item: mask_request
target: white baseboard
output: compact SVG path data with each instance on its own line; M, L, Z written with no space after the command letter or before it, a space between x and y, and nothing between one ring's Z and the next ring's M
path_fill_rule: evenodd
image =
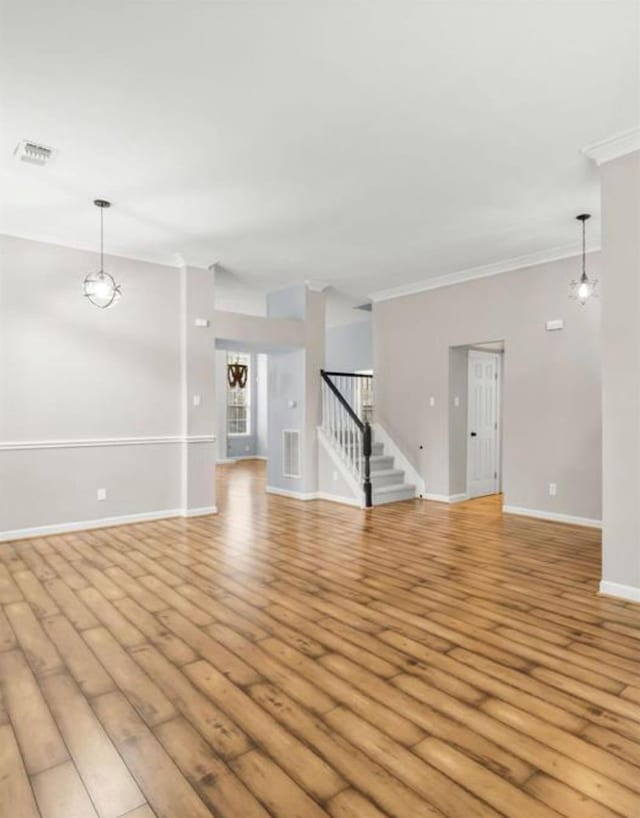
M205 516L219 513L216 505L213 506L185 509L180 510L179 516L186 517L190 517Z
M179 517L189 517L209 515L217 513L217 506L189 509L172 509L103 518L93 520L77 521L53 524L43 526L4 531L0 532L0 542L5 542L79 531L118 526L136 523Z
M334 502L359 508L362 508L362 504L355 500L326 492L310 492L306 493L273 487L267 486L266 493L281 496L302 501L323 500Z
M277 495L299 500L306 501L317 499L317 496L315 492L304 493L292 490L284 489L278 487L266 486L266 493Z
M455 503L462 502L469 499L468 495L466 493L460 494L448 495L429 493L425 493L421 495L421 499L452 504Z
M450 495L448 501L450 503L456 503L463 502L470 499L468 493L460 493L458 494Z
M600 520L546 511L515 506L503 505L503 513L529 517L555 522L587 527L602 528L602 521Z
M315 499L323 500L333 502L358 508L364 508L363 503L359 502L354 498L349 498L338 495L335 495L328 492L318 491L315 495Z
M266 461L269 459L265 456L255 455L246 455L230 458L221 458L216 460L216 464L220 465L231 464L235 463L239 461L250 460L255 460Z
M624 585L603 580L600 584L599 589L600 594L640 603L640 588L637 587Z

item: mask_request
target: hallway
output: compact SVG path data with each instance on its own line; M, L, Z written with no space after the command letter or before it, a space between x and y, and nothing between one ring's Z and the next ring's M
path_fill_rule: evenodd
M32 818L210 818L437 818L637 817L640 806L640 607L596 595L600 562L599 531L502 515L497 496L453 505L414 500L364 511L323 501L302 502L265 494L264 462L244 461L218 468L218 516L174 519L17 542L0 548L0 682L0 782L12 772L12 789L0 796L0 814Z

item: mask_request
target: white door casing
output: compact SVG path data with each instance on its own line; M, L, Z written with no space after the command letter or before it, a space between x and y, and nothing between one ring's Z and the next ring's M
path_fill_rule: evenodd
M499 449L500 431L500 371L501 355L494 353L469 350L468 359L467 492L469 498L497 493L500 489L500 453Z

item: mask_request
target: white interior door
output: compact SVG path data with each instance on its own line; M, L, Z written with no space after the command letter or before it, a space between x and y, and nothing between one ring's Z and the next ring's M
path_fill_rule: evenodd
M497 493L500 485L499 441L500 354L470 350L468 354L468 410L467 479L467 490L469 497L474 497Z

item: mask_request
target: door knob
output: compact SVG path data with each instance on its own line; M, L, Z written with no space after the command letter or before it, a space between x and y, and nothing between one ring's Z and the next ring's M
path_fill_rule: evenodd
M475 432L471 432L470 435L472 437L476 437L477 435L477 433Z

